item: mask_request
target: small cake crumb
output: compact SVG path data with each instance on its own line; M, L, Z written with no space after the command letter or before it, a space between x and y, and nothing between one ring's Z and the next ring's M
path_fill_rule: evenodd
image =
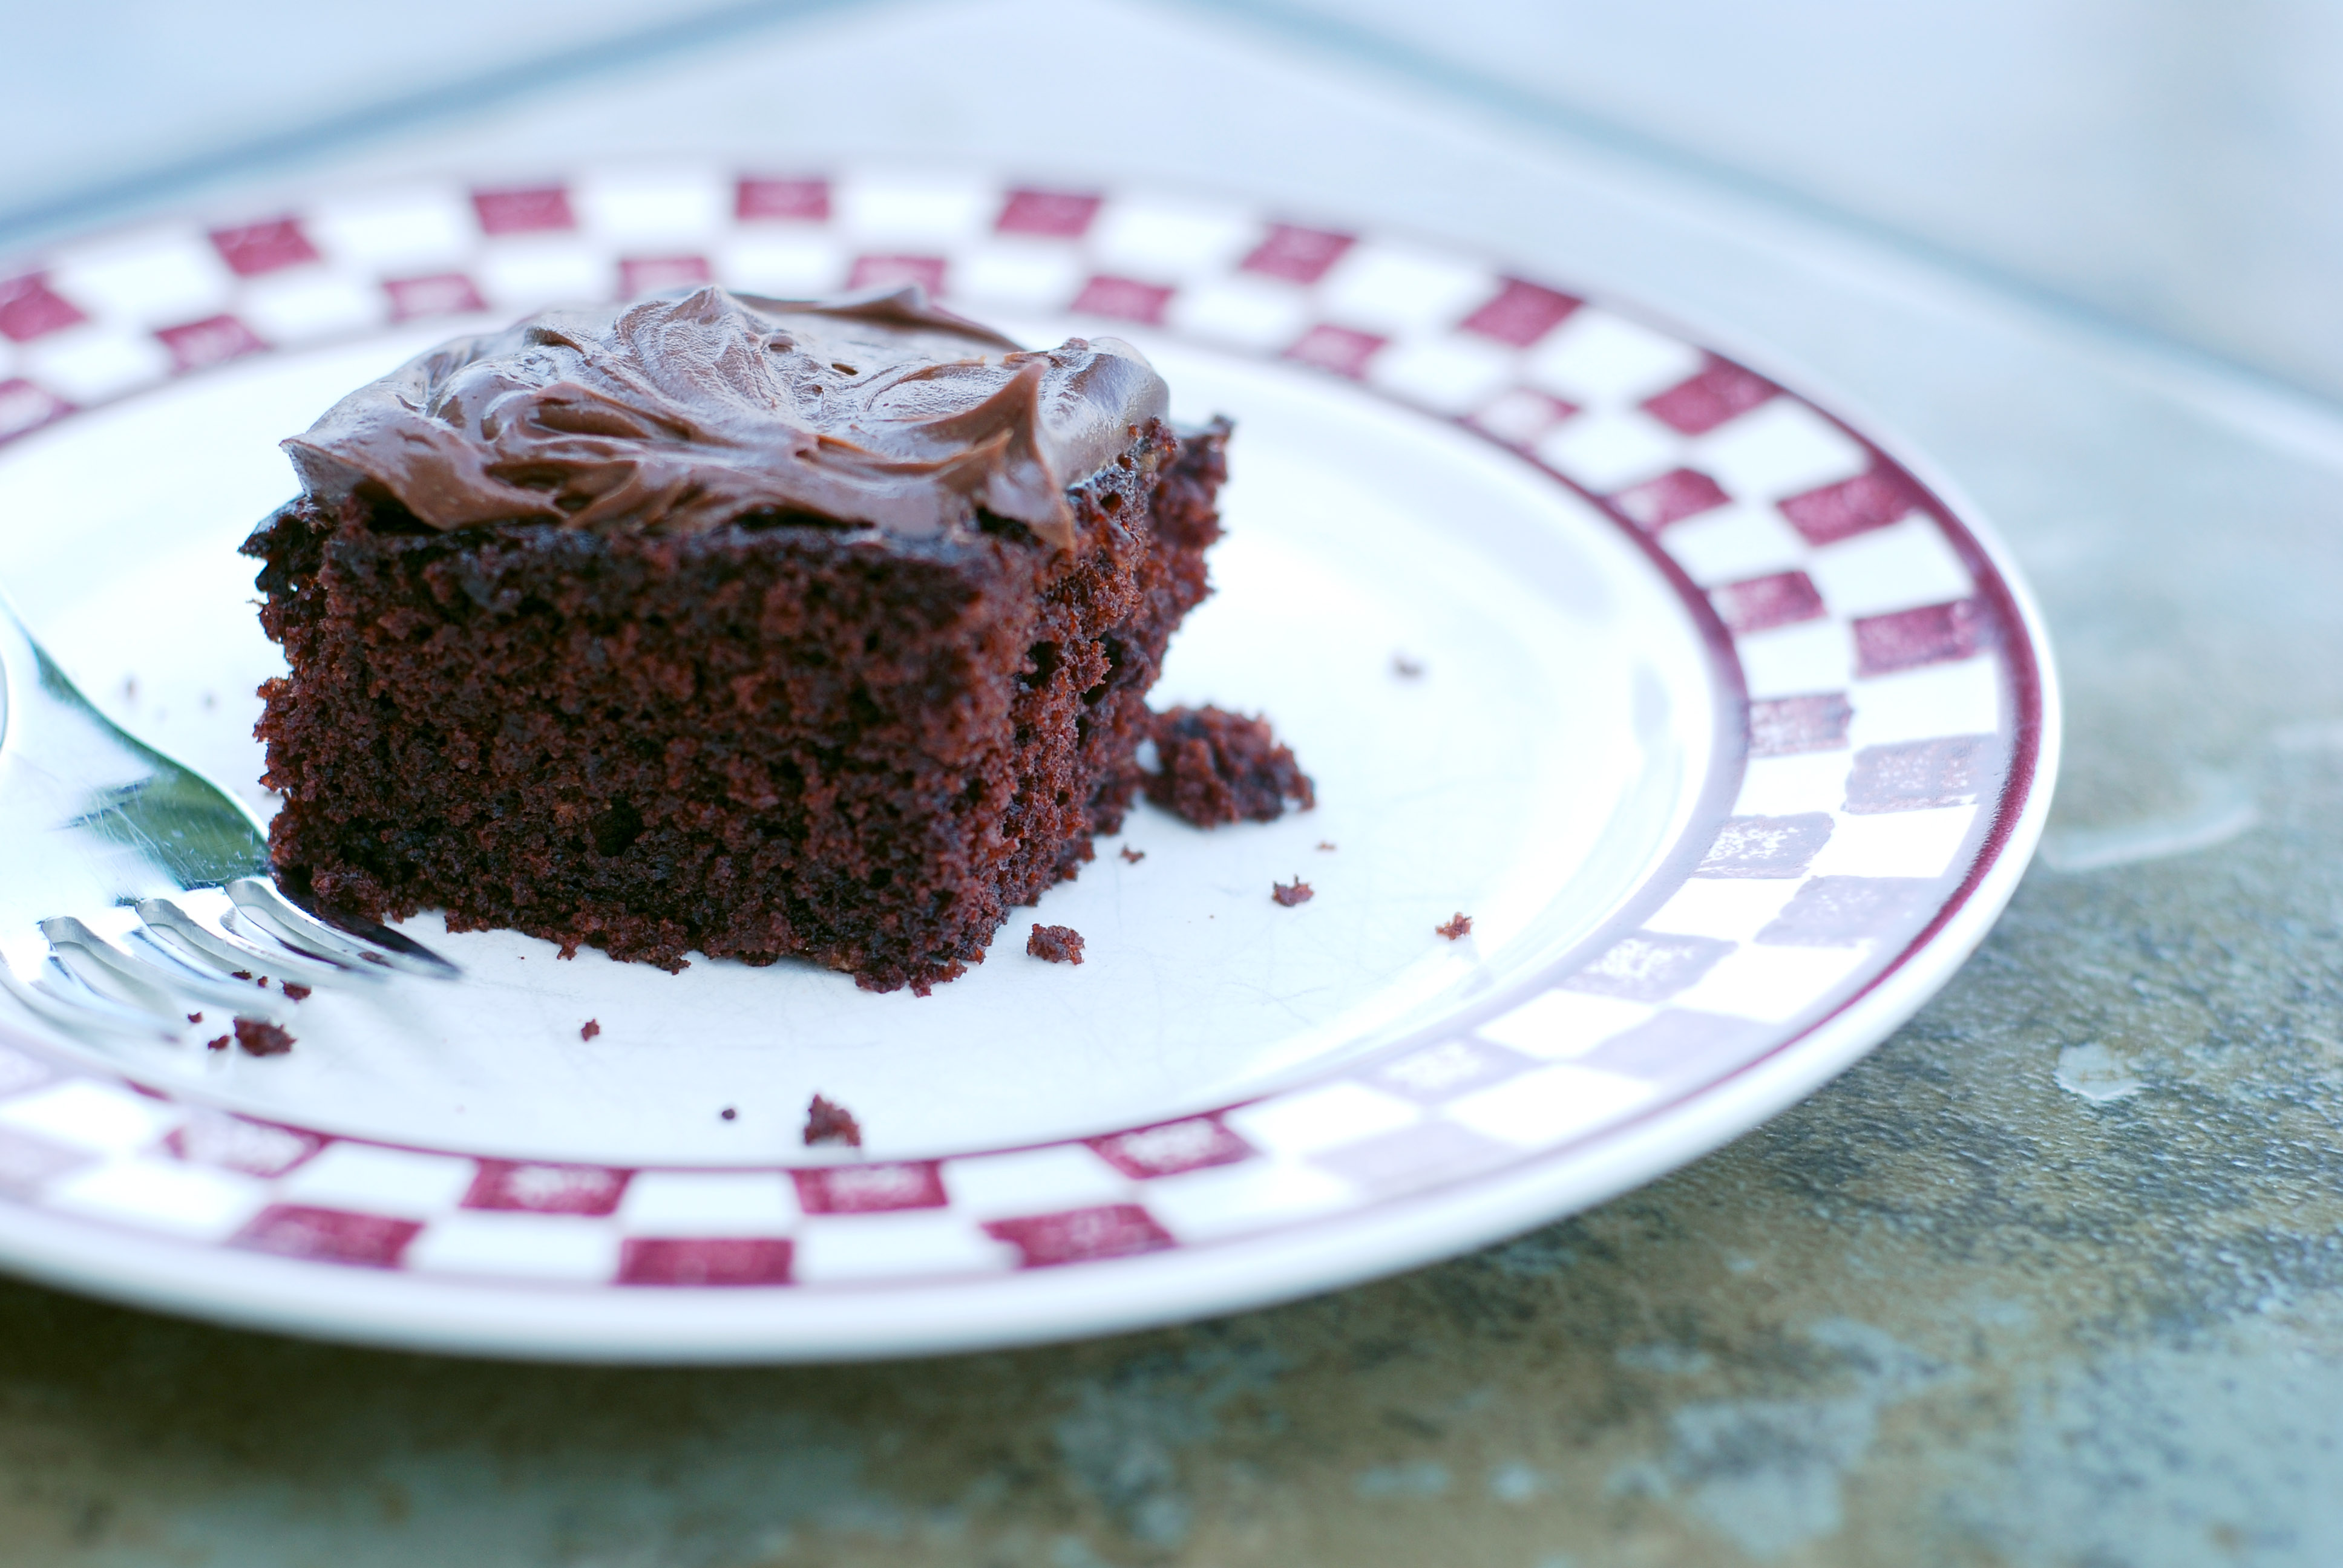
M1472 918L1459 911L1448 921L1434 928L1437 933L1453 942L1462 939L1472 931L1473 923Z
M811 1098L802 1137L806 1145L839 1144L860 1148L863 1140L858 1121L846 1109L818 1093Z
M225 1051L230 1044L231 1036L225 1034L206 1041L206 1050L213 1051Z
M581 1027L579 1033L580 1040L591 1040L602 1032L598 1020L589 1019Z
M288 1052L296 1042L295 1038L282 1028L261 1020L239 1017L234 1020L233 1030L236 1041L246 1054L256 1057L267 1057Z
M186 1015L190 1025L200 1025L204 1020L204 1014L200 1012L196 1012Z
M1403 679L1413 680L1420 678L1425 674L1425 666L1420 661L1402 653L1393 655L1392 667L1393 674Z
M1029 955L1054 962L1063 962L1080 965L1083 960L1084 939L1076 931L1069 927L1036 925L1031 930L1027 946Z
M231 971L232 978L250 982L254 978L250 971L239 970L235 971Z
M1121 857L1128 863L1136 864L1146 859L1146 852L1124 845L1120 851Z
M1282 816L1289 800L1305 811L1314 807L1314 787L1288 748L1277 740L1268 721L1213 708L1175 708L1154 717L1152 735L1160 769L1144 777L1148 800L1202 829L1248 819L1266 822Z
M1272 899L1278 905L1290 908L1307 902L1314 897L1314 890L1311 885L1297 876L1292 884L1272 884Z
M280 986L283 992L287 998L296 1001L303 1000L313 994L313 988L295 982L287 981L281 981Z
M737 1108L728 1106L721 1109L719 1115L720 1119L727 1121L731 1121L737 1119Z
M1322 840L1317 843L1316 848L1320 852L1334 852L1338 847L1332 841Z

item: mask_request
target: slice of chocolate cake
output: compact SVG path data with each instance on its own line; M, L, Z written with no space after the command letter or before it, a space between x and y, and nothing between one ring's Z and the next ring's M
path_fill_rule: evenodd
M1172 629L1203 596L1227 424L1175 434L1162 381L1134 348L1106 338L1032 353L904 289L809 304L734 296L711 286L618 307L548 311L500 334L450 342L346 398L288 447L305 489L244 545L262 560L263 622L291 669L263 688L269 784L285 795L270 839L281 874L325 904L382 920L437 907L454 930L508 928L677 970L690 950L761 964L792 955L846 970L874 990L941 982L979 959L1008 913L1091 859L1091 834L1116 829L1139 779L1132 754L1151 726L1143 702Z

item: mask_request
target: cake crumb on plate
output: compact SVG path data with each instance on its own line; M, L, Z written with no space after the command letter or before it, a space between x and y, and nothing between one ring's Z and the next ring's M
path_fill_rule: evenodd
M1155 716L1152 732L1160 769L1144 777L1147 799L1202 829L1243 820L1271 821L1282 815L1289 800L1305 811L1315 807L1313 781L1300 768L1291 749L1278 741L1268 720L1210 707L1196 709L1179 707Z
M1274 901L1283 907L1291 908L1307 902L1315 896L1313 888L1297 876L1291 884L1273 883L1272 895Z
M582 1026L579 1031L580 1040L591 1040L602 1032L601 1027L597 1020L588 1019Z
M1028 954L1050 961L1081 965L1083 960L1084 940L1080 933L1069 927L1037 925L1031 930L1027 945Z
M260 1020L238 1017L235 1020L233 1027L236 1040L246 1054L256 1057L274 1056L288 1052L296 1042L295 1038L281 1027Z
M1473 924L1472 918L1459 911L1448 921L1434 928L1436 932L1453 942L1471 933Z
M862 1144L862 1136L856 1118L843 1107L817 1093L810 1100L802 1136L805 1145L840 1144L859 1148Z

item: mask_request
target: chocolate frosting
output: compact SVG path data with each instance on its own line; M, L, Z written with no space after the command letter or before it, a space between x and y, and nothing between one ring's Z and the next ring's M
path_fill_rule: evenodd
M549 309L499 333L451 340L347 397L285 447L309 493L337 502L369 482L440 530L500 520L545 521L607 532L696 533L758 510L806 511L909 537L930 537L970 524L977 508L1021 522L1061 548L1074 544L1067 489L1113 460L1169 403L1166 386L1137 349L1114 338L1080 339L1038 353L932 305L916 285L807 303L735 295L710 285L619 306Z

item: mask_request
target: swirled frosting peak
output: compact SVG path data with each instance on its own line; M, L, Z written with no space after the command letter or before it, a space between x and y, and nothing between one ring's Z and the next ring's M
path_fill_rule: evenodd
M978 508L1022 522L1063 548L1074 543L1066 490L1112 460L1168 403L1166 386L1137 349L1114 338L1077 339L1038 352L931 305L916 285L809 303L737 296L712 285L618 306L547 310L501 332L449 341L341 399L306 433L283 443L307 490L330 501L375 486L438 529L515 519L609 532L695 533L757 511L807 512L916 538L968 524Z

